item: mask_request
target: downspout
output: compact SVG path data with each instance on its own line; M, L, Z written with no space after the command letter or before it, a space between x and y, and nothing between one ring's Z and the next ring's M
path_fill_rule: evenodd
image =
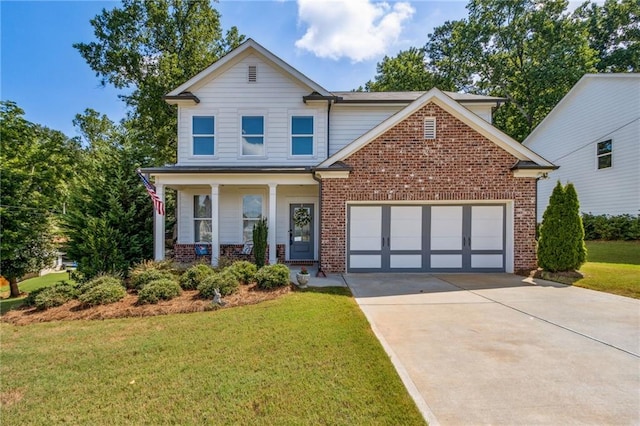
M318 270L316 274L316 278L317 277L321 276L326 278L326 274L322 269L322 180L316 176L315 172L312 172L312 178L319 183L318 208L319 213L318 224L319 233L318 256ZM333 99L327 99L328 104L327 111L327 122L326 141L327 159L330 155L330 113Z

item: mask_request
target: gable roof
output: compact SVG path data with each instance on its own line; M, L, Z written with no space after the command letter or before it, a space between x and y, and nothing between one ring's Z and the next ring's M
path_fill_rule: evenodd
M552 121L557 113L559 111L567 104L573 102L573 100L583 88L589 85L595 80L613 80L628 79L632 83L640 83L640 73L600 73L596 74L584 74L580 79L533 130L522 143L526 146L533 140L540 131L546 127L548 122ZM629 86L629 90L637 90L633 86Z
M300 82L307 86L313 91L325 96L330 95L330 92L325 89L317 83L310 79L256 42L250 38L236 48L184 83L167 94L165 98L179 97L184 92L188 92L192 87L206 78L225 65L234 61L246 51L252 50L262 56L276 67Z
M545 169L556 168L553 164L516 141L463 106L439 89L433 88L418 98L407 106L355 140L318 165L319 169L327 167L350 156L427 104L432 102L494 143L517 158L521 162L533 162L538 168Z
M339 91L331 92L339 98L335 103L409 103L414 101L418 98L426 93L426 91L411 91L367 92ZM442 91L454 100L465 103L488 103L493 104L505 102L508 99L499 97L444 91Z

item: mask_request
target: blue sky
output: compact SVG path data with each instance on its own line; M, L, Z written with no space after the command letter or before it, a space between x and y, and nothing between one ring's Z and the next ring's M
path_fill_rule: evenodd
M252 38L316 82L330 90L352 90L374 78L376 64L386 55L392 56L411 46L423 46L433 28L449 20L466 17L465 1L414 1L385 3L369 0L356 0L321 2L314 0L285 1L223 1L213 5L221 12L223 29L236 25L241 33ZM120 2L96 1L14 1L0 0L0 99L15 101L25 112L28 120L62 131L68 136L77 136L72 124L74 116L90 107L117 121L125 116L126 110L115 89L100 86L99 80L71 44L94 41L93 29L88 21L104 9L113 9Z

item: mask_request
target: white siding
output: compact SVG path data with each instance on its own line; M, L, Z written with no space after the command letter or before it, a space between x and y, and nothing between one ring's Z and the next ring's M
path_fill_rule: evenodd
M495 105L476 104L470 103L466 104L462 103L465 107L489 123L492 123L492 109Z
M259 55L253 53L246 55L229 67L224 67L211 77L199 83L192 91L200 100L199 104L187 107L181 106L178 113L178 164L183 165L249 166L254 165L284 165L288 164L313 165L326 158L326 104L306 105L301 98L310 93L311 89L303 85L266 61ZM265 156L257 158L243 157L240 150L240 119L241 115L265 115ZM313 157L294 158L290 157L290 118L292 114L304 114L313 115L315 128L314 140L315 144ZM192 115L215 115L215 158L192 157L191 120ZM247 80L248 65L257 65L257 82L251 84Z
M549 178L538 182L538 220L540 221L554 186L559 179L563 184L571 181L577 189L582 212L590 212L594 214L640 214L640 119L640 75L625 77L620 76L588 78L577 85L568 96L532 134L524 143L528 147L561 168L549 174ZM611 168L597 170L596 143L609 139L613 142L613 164Z
M332 155L397 112L404 108L407 105L364 106L344 105L336 104L331 108L330 125L330 151L329 155Z

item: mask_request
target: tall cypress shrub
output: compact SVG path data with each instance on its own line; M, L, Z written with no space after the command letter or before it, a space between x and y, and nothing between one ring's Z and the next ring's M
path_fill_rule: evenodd
M253 232L253 251L256 265L259 270L265 263L266 250L267 244L268 230L267 219L263 218L254 225Z
M538 244L538 265L545 270L552 272L577 270L586 261L586 248L584 244L584 231L579 211L579 204L577 194L572 184L568 184L565 189L559 181L553 190L548 206L543 215L543 219L540 231L540 236Z

